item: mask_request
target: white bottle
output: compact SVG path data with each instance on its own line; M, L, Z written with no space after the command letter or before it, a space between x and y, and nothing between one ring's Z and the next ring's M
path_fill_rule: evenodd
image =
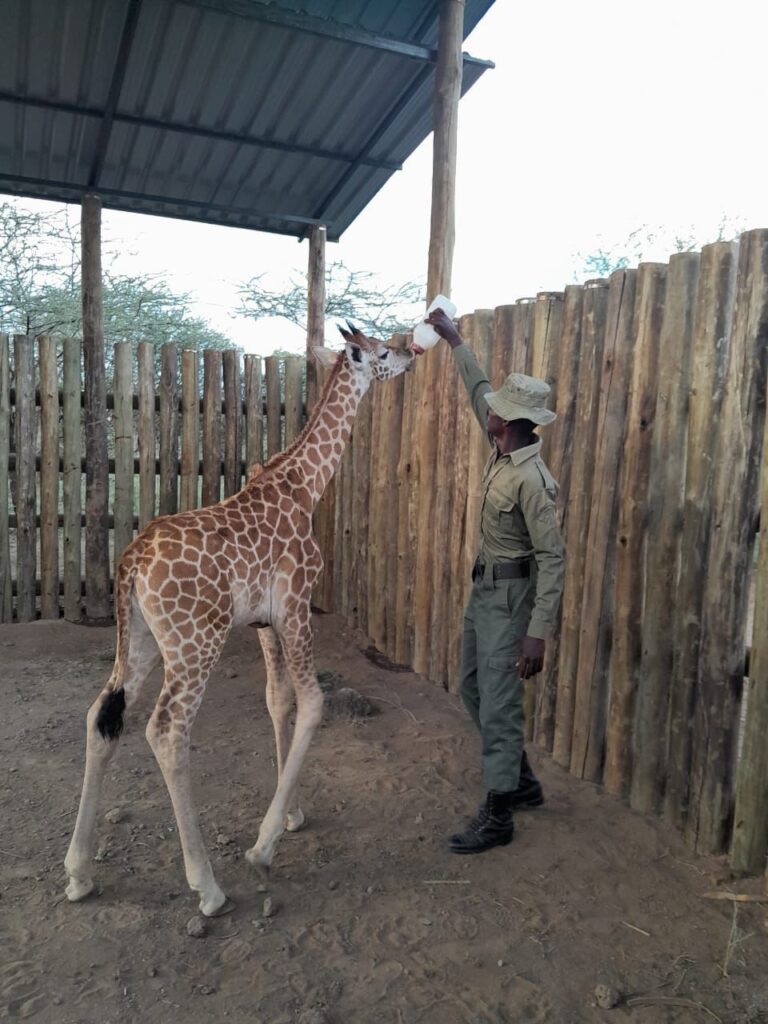
M423 351L433 347L438 341L440 337L432 326L421 320L413 329L413 344ZM457 307L450 299L442 295L438 295L429 306L425 315L427 316L433 311L438 308L442 309L451 320L455 315Z

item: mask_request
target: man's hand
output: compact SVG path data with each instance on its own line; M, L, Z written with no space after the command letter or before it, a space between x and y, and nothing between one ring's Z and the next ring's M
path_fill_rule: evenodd
M545 642L541 639L526 636L522 642L521 653L517 665L520 677L525 680L541 672L543 666L545 650Z
M426 318L425 322L433 327L440 337L446 340L452 349L462 344L462 340L454 323L440 307L431 312Z

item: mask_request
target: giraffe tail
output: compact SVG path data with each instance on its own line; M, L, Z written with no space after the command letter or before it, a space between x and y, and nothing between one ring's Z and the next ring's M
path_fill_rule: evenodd
M124 725L125 698L124 679L127 667L130 639L131 610L136 568L121 562L118 568L115 595L115 610L117 629L116 657L112 673L106 687L96 721L97 728L104 739L115 740L121 735Z

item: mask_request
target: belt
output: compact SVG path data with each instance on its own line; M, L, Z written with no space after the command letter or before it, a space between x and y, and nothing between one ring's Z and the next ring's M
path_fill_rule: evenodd
M526 578L530 577L531 559L527 558L514 561L508 561L492 563L492 577L494 581L509 579ZM472 580L484 576L487 566L477 559L472 570Z

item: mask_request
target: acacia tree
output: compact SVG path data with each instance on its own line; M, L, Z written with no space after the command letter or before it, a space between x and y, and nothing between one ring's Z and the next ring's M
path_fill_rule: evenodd
M425 287L415 281L397 286L380 286L372 272L353 270L340 261L329 265L325 272L326 294L325 317L353 320L365 333L385 338L408 328L423 311ZM265 275L258 275L239 285L240 314L255 320L277 317L282 317L306 331L307 323L307 276L292 278L288 286L281 290L272 290L265 285Z
M10 202L0 205L0 330L31 335L56 333L78 337L82 334L79 230L63 210L47 213L27 212ZM103 313L107 376L111 379L113 343L120 341L149 341L158 348L168 342L193 349L233 347L231 340L191 311L191 295L174 291L159 275L125 275L114 271L115 256L107 250L107 266L103 273Z

